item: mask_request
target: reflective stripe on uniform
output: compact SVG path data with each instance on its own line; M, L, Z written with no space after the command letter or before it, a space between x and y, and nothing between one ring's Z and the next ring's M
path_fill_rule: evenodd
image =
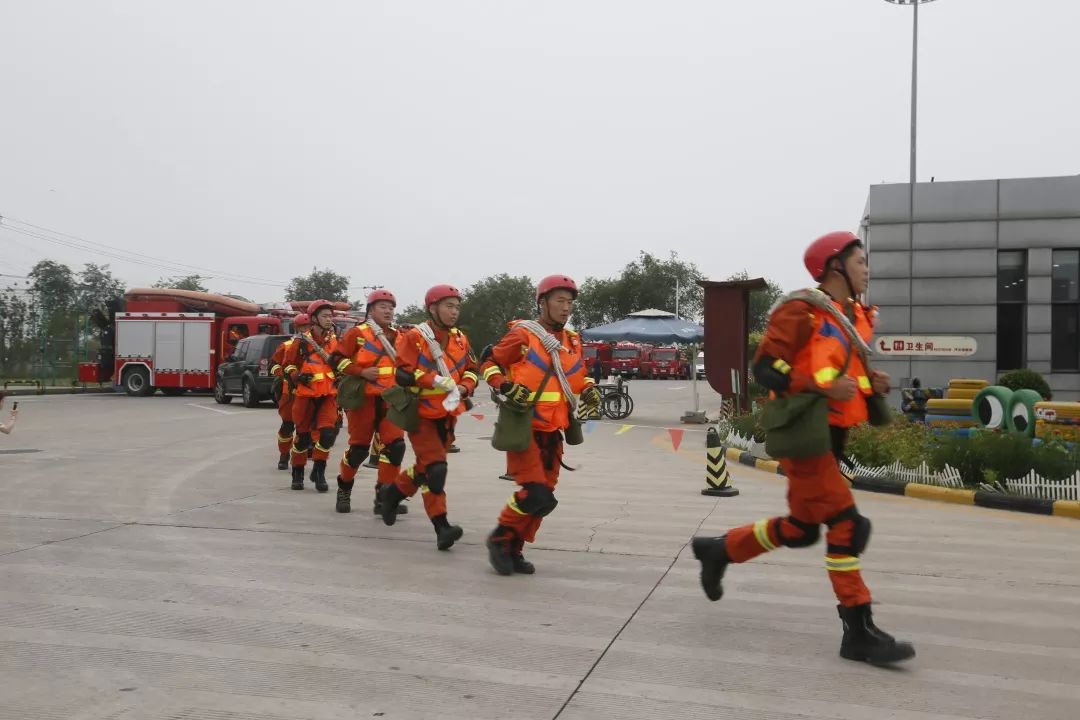
M753 526L753 531L756 539L763 548L768 551L776 550L776 545L771 541L768 535L768 519L762 519L755 522Z
M517 504L515 495L511 495L510 499L508 501L507 505L511 510L520 515L526 515L527 513L520 508Z
M791 366L785 361L777 357L772 364L772 368L783 374L788 374L791 370Z
M470 379L474 382L478 382L478 376L471 371L465 371L462 376L463 379Z
M297 366L293 365L288 365L284 370L285 373L288 373L292 371L296 371L298 369Z
M319 381L324 379L328 379L332 380L335 376L333 372L327 372L325 373L317 373L313 374L312 379L314 381Z
M337 368L337 372L343 372L345 368L346 368L354 362L348 358L344 358L338 363Z
M815 372L813 376L816 383L821 386L831 382L839 376L839 370L831 367L825 367Z
M853 556L831 557L826 556L825 561L827 570L831 572L848 572L861 570L859 557Z
M872 385L870 379L866 376L859 376L857 380L860 389L864 391L872 391Z
M498 366L492 366L484 371L483 376L484 380L487 381L492 377L498 374L502 373L502 369Z
M531 393L528 398L529 401L544 402L559 402L563 397L562 393L557 391L549 391L541 393L538 400L535 392Z
M380 376L385 375L393 375L396 369L392 366L379 366L378 369L378 373Z
M418 379L427 373L426 372L426 371L418 368L414 372L414 376L417 380Z

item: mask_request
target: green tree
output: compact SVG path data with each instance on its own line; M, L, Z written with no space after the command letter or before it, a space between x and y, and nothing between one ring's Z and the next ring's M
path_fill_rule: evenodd
M73 314L77 299L77 287L74 273L67 265L49 260L41 260L29 272L34 307L31 311L37 324L36 330L50 337L70 337L74 329Z
M618 277L607 279L589 277L581 284L581 291L575 310L575 325L580 328L586 328L618 320L636 311L652 308L675 312L677 303L680 318L700 319L703 309L704 297L703 288L697 284L704 277L694 264L680 259L673 251L666 260L642 251L637 259L627 264ZM678 287L678 304L675 296Z
M203 278L198 274L184 276L162 277L152 286L155 288L167 288L193 291L206 292L209 290L203 284Z
M527 275L515 277L502 273L477 282L465 291L462 305L460 326L468 335L473 346L478 349L495 342L506 333L508 321L516 319L529 319L535 317L535 285Z
M411 324L413 325L421 323L427 319L427 314L425 309L418 304L411 304L396 313L396 322L400 324Z
M109 302L122 297L125 289L124 283L114 277L111 272L108 265L100 266L93 263L87 263L79 274L76 289L76 305L79 314L88 314L97 309L103 309Z
M765 331L768 320L769 310L784 293L783 288L774 282L767 280L767 287L763 290L750 293L748 324L750 333ZM727 278L728 281L743 281L751 279L748 273L744 270Z
M323 299L334 301L348 302L349 278L329 270L320 270L313 268L312 274L293 278L286 290L285 299L289 301L294 300L308 300Z

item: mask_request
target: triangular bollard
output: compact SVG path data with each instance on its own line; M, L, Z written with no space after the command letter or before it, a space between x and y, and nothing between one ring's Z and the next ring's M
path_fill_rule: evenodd
M715 427L710 427L707 432L707 458L705 478L706 486L700 493L707 496L726 497L738 496L739 490L731 486L731 478L727 468L725 452L718 433Z

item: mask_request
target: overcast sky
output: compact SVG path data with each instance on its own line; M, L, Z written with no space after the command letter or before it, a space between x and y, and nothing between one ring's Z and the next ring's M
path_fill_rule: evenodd
M491 273L612 275L642 249L662 255L674 249L716 280L743 269L793 287L805 284L800 255L807 241L827 230L858 227L870 183L907 180L911 10L879 0L487 0L194 1L2 0L0 12L0 215L159 259L263 279L281 286L316 265L349 275L355 298L363 285L382 284L410 303L437 281L465 286ZM920 179L948 180L1080 173L1080 94L1076 90L1080 4L1066 0L938 0L920 9ZM43 256L74 264L103 261L132 286L172 273L1 230L0 273L22 274ZM280 300L283 288L216 278L207 284L261 301Z

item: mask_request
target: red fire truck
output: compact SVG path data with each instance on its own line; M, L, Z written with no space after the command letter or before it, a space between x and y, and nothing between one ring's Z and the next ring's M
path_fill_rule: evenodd
M603 376L606 377L611 373L612 361L612 346L608 343L591 341L587 341L583 343L584 356L589 374L593 375L593 367L595 362L600 362Z
M128 290L122 311L117 310L112 323L103 322L101 356L98 362L80 363L79 381L103 383L111 379L131 396L150 396L157 389L168 395L179 395L189 390L213 390L219 363L226 361L240 339L257 334L288 334L292 332L291 317L306 308L307 302L261 305L228 296L202 292L154 288ZM335 303L336 323L341 331L357 322L357 318L348 316L348 303Z
M646 349L641 365L641 375L645 378L671 378L688 379L690 375L689 362L684 355L677 347L669 346L665 347L650 347Z
M611 365L611 374L627 377L640 377L642 370L641 365L646 346L631 342L619 342L613 347Z

